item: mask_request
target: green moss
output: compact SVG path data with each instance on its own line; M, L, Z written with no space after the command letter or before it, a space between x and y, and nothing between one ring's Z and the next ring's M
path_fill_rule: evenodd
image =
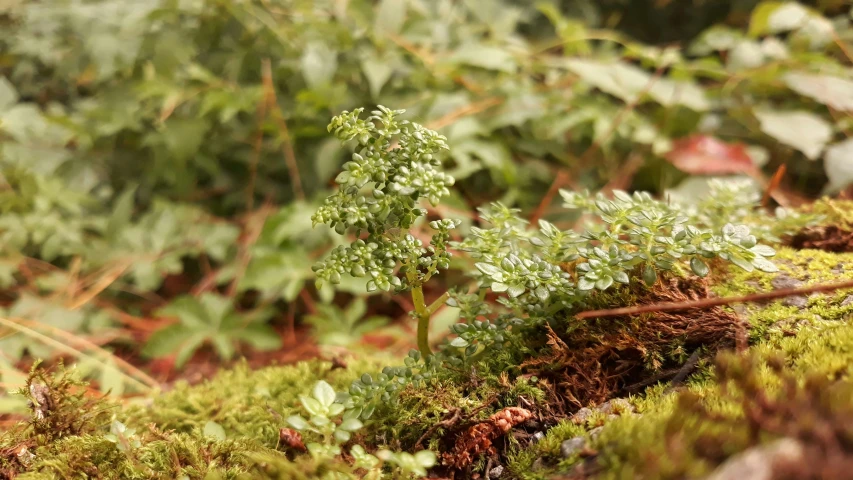
M695 443L711 435L724 435L719 426L709 422L701 422L685 413L675 394L661 395L659 390L650 389L644 400L636 402L643 416L622 416L607 423L591 445L599 454L596 462L605 469L600 478L679 478L705 475L718 463L705 458L689 457L692 448L703 449ZM761 365L780 353L786 360L786 369L803 382L809 377L816 376L827 379L849 378L853 370L853 323L844 322L827 323L800 330L798 335L760 344L751 350ZM726 396L720 386L711 381L691 382L687 390L713 412L727 418L735 419L743 418L741 398ZM554 453L537 447L535 451L515 455L511 471L522 472L530 468L530 459ZM778 377L765 367L760 367L757 372L757 382L764 388L774 392L779 386ZM722 459L744 449L745 440L733 435L719 454ZM577 435L575 430L553 431L554 444ZM684 451L682 457L674 459L671 448L674 435L678 435ZM577 459L569 459L561 465L566 471ZM847 397L847 407L851 406Z
M364 372L379 372L383 366L398 364L400 359L377 356L361 360L347 359L348 368L333 369L330 362L315 361L251 371L243 364L199 385L177 384L169 391L116 412L108 405L84 403L81 396L63 406L63 412L109 411L78 427L62 420L62 435L50 435L46 424L37 432L31 424L5 433L0 440L0 472L11 468L25 479L89 476L107 478L317 478L330 470L349 470L345 462L318 463L303 454L292 460L279 449L279 429L285 426L285 418L298 411L298 396L305 393L322 378L339 390L347 390L351 381ZM505 407L523 404L547 416L554 384L522 374L521 363L547 354L551 349L541 327L521 329L513 336L515 344L474 364L443 372L426 385L406 388L396 401L380 407L356 438L370 449L385 446L395 449L413 449L423 435L423 447L446 452L453 434ZM639 415L609 416L597 413L580 426L567 419L548 429L543 439L533 444L508 436L503 442L508 478L538 479L573 468L581 459L561 457L560 446L564 440L587 434L592 428L603 427L590 446L599 452L598 463L604 467L604 479L635 475L658 479L677 474L705 474L716 465L714 459L694 457L688 452L703 436L720 433L683 415L677 395L665 393L665 385L652 385L640 395L628 398ZM808 296L804 307L786 305L784 300L726 307L748 321L753 354L762 361L781 353L798 379L817 373L827 378L847 378L853 371L853 302L845 306L850 290ZM744 272L733 266L727 275L714 278L714 295L740 295L773 289L774 278L783 275L807 285L853 278L853 255L780 248L777 258L780 273ZM704 359L682 387L711 409L733 419L742 414L736 401L724 396L715 381L715 371ZM616 291L590 299L590 309L648 300L649 291L643 288ZM124 448L106 439L110 414L138 432L139 447ZM593 324L579 326L569 319L555 319L554 328L565 339L590 333ZM692 433L683 439L687 449L681 458L667 450L675 425ZM659 360L683 361L686 354L675 343L658 352ZM203 436L203 428L210 420L224 427L225 441ZM24 467L12 452L24 445L36 456ZM758 378L769 389L779 382L764 366ZM730 455L747 444L740 438L720 455Z
M274 447L278 441L280 428L284 426L284 418L298 412L298 395L306 393L317 380L323 379L340 391L347 391L351 382L363 372L379 370L382 365L394 361L387 358L374 357L362 360L346 359L347 368L332 369L332 363L315 360L298 363L294 365L270 367L252 372L245 364L218 374L211 380L198 385L190 386L183 382L179 383L170 391L128 409L123 416L131 427L144 428L152 422L162 429L188 433L200 431L208 421L213 421L222 426L228 436L252 438L269 447Z

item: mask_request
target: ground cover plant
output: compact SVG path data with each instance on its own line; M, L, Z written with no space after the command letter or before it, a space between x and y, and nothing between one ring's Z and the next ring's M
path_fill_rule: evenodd
M338 390L320 376L310 392L301 393L307 372L287 371L274 384L261 382L246 392L266 418L251 421L260 428L231 437L217 420L187 416L199 406L190 389L175 393L158 408L142 407L107 418L110 404L102 400L80 407L84 397L71 389L77 384L67 376L49 377L36 367L20 393L28 398L32 419L3 436L5 476L50 475L79 469L104 472L117 478L171 474L257 478L287 471L325 478L425 476L428 470L455 478L492 473L494 464L521 478L526 456L544 447L524 436L524 428L537 428L540 438L583 432L566 424L588 406L605 405L624 391L655 385L673 369L689 373L699 359L733 347L748 331L737 315L723 309L682 308L682 312L579 321L578 315L596 308L708 299L712 289L707 280L714 265L719 286L739 274L779 275L775 250L750 233L750 224L763 240L777 243L828 220L817 212L778 211L775 218L761 211L749 184L717 182L707 201L726 213L725 222L706 211L655 200L648 194L615 192L613 197L563 192L566 207L591 213L596 220L581 232L561 230L544 220L533 230L511 210L497 203L482 211L492 228L474 228L471 237L452 244L474 260L475 293L452 291L437 298L459 306L465 321L450 327L455 336L433 353L424 337L434 308L426 309L422 294L413 293L419 350L412 350L402 366L386 366L377 374L341 363L350 387ZM314 267L320 279L340 284L343 274L370 277L367 288L402 291L419 287L449 261L447 230L455 221L432 220L433 238L429 250L404 229L426 214L415 202L425 196L435 203L453 181L439 170L443 137L417 124L397 120L403 112L382 107L363 121L358 110L335 117L327 129L344 141L355 140L359 146L337 180L340 190L328 198L314 218L345 234L349 225L355 232L354 241L337 249ZM180 459L163 471L155 448L174 448L177 441L189 455L225 455L207 466ZM660 467L651 478L663 478L685 469L713 468L737 451L723 452L702 463ZM594 467L582 462L572 471L579 475L607 472L607 458L634 454L616 449ZM67 439L72 450L97 443L97 453L67 453L56 459L57 443ZM705 405L688 395L672 410L670 424L676 425L683 405ZM246 425L234 416L258 411L226 409L225 425ZM162 445L136 433L143 418ZM560 464L543 464L544 453L532 470L559 472ZM635 408L624 400L607 408L610 415ZM844 457L834 456L827 472L843 471ZM228 311L198 302L201 312L229 315ZM207 394L212 416L223 410L216 397ZM71 422L80 408L99 414L86 423L88 415ZM754 341L759 346L770 340L755 325ZM784 380L791 395L799 388L796 376ZM762 424L756 420L756 429L746 447L756 445ZM500 446L517 428L522 436ZM500 294L498 302L486 302L487 294ZM824 453L831 445L808 446ZM741 388L758 388L752 379Z
M833 478L848 465L844 429L813 435L846 417L847 264L853 233L849 197L851 13L845 2L823 1L816 7L794 2L588 2L368 1L154 2L130 5L123 0L18 1L0 8L0 437L0 477L70 477L76 472L110 478L408 478L547 478L632 475L665 478L705 475L761 453L776 475ZM824 459L825 472L772 461L773 450ZM780 387L799 409L814 410L814 422L792 425L775 394ZM692 16L677 29L660 26L689 7ZM664 394L666 382L688 394Z

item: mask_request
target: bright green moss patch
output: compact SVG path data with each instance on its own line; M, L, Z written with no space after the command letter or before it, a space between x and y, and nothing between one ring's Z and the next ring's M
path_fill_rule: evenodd
M275 447L279 438L279 429L285 425L284 418L298 411L298 395L306 393L317 380L324 379L339 391L346 391L353 379L362 372L380 369L381 362L390 360L379 357L362 360L346 359L347 368L333 369L331 362L314 360L298 363L294 365L270 367L252 371L245 365L221 372L211 380L195 386L179 383L170 391L129 409L123 416L132 427L143 428L150 423L156 424L159 428L181 432L200 432L209 420L220 424L229 438L251 438L269 447Z

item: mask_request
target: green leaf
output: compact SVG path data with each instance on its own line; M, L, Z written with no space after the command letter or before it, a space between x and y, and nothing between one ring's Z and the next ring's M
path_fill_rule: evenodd
M296 415L292 415L287 418L287 423L291 425L294 428L298 430L306 430L310 428L308 423L305 419L300 416Z
M325 413L325 407L319 400L302 395L299 396L300 402L307 411L308 411L311 416L315 416L320 415Z
M710 270L707 264L706 264L697 257L693 257L690 261L690 265L691 269L697 276L701 277L705 277L709 274Z
M742 269L748 272L752 272L754 269L754 265L749 261L737 255L730 255L728 260Z
M848 79L835 76L794 72L783 75L783 79L789 88L820 103L839 111L853 111L853 81Z
M802 27L806 22L810 14L806 8L793 1L788 2L776 1L764 1L757 6L753 11L751 16L749 28L749 35L755 37L788 31Z
M651 286L656 282L657 278L657 274L654 266L650 265L645 265L643 272L643 279L646 285Z
M486 69L511 73L517 69L517 65L513 56L508 52L502 48L480 44L472 43L467 43L458 49L450 58L452 62Z
M524 286L516 284L516 285L509 286L508 290L507 290L510 297L515 298L523 294L526 290Z
M764 110L755 112L763 132L782 143L800 151L810 160L816 160L832 137L833 129L831 125L821 117L811 112L802 110L792 111L780 111Z
M333 78L337 69L337 52L330 48L323 42L316 41L310 43L304 48L301 60L301 70L304 78L309 87L314 88L329 84Z
M435 453L429 450L422 450L414 454L414 458L421 467L426 468L430 468L434 466L437 461L437 457Z
M479 270L484 274L490 276L494 276L500 274L501 270L497 267L493 265L488 263L484 263L480 262L475 264L475 267Z
M312 393L313 397L326 407L328 407L335 402L336 394L333 388L326 381L320 380L314 387Z
M775 249L769 246L765 245L756 245L749 249L754 253L763 257L773 257L776 253Z
M596 282L585 277L581 277L578 282L578 289L582 291L588 291L594 289L596 285Z
M829 181L826 189L831 192L835 192L843 189L853 182L853 138L851 138L829 146L826 150L824 161L824 168Z
M203 432L204 436L212 437L223 442L226 438L226 433L223 427L217 423L213 421L209 421L204 425Z
M261 351L272 351L276 350L282 346L282 340L278 333L271 327L266 325L252 325L233 332L233 336L249 344L255 349Z
M603 291L608 289L614 282L613 278L609 275L602 278L595 282L595 287L598 289Z
M356 431L362 428L363 426L362 422L357 419L353 418L342 421L338 428L345 431L352 432Z
M207 120L198 118L187 118L171 117L165 122L165 126L161 135L166 147L175 159L184 162L198 154L207 133L210 127Z
M186 341L182 344L178 350L175 361L175 367L178 368L182 367L192 356L195 352L209 337L205 332L197 333L190 335Z
M772 262L763 257L757 256L752 260L752 264L759 270L766 273L774 273L778 271L778 267Z
M683 105L696 111L704 111L710 108L710 104L701 88L692 82L671 80L664 78L655 78L648 72L633 65L617 61L602 61L582 59L572 59L565 62L567 68L591 85L628 103L636 102L639 95L646 92L657 102L665 106Z
M18 95L16 90L12 84L7 80L5 76L0 75L0 112L16 103L18 100Z
M374 28L376 32L384 34L398 34L403 26L406 16L407 4L407 0L380 0L379 4L376 11L374 23Z

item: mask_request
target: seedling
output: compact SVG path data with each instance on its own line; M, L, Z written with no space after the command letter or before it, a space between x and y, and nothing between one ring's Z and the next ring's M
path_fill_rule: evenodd
M428 340L430 316L448 299L445 294L430 305L425 304L423 285L441 269L448 269L450 254L447 250L449 230L458 226L458 220L434 220L428 224L435 232L428 247L409 232L418 219L426 216L427 211L419 205L424 198L436 206L455 180L441 171L439 155L448 149L446 138L431 130L398 118L404 112L379 106L366 121L359 118L363 109L343 113L333 118L327 129L343 142L357 141L356 150L336 179L339 188L335 194L327 198L312 218L314 224L327 224L339 234L354 233L356 238L350 245L336 247L327 258L314 266L320 283L325 280L337 285L343 275L368 278L367 291L410 291L418 322L417 333L418 348L425 357L431 353Z

